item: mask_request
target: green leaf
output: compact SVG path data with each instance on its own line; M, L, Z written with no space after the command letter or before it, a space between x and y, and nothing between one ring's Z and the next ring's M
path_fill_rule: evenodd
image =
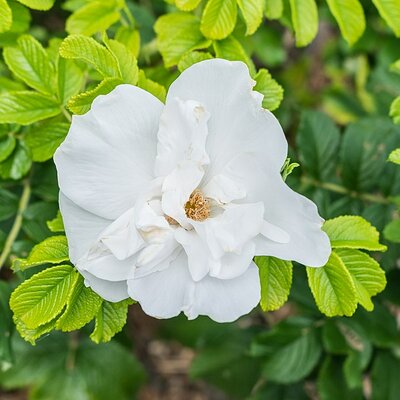
M31 15L28 9L15 1L9 1L8 4L11 9L12 13L12 24L9 33L21 33L26 32L29 28L31 20Z
M292 283L292 271L293 267L291 262L281 260L274 257L263 256L259 257L255 257L255 262L259 268L260 281L261 285L261 299L260 304L263 311L273 311L278 309L287 301Z
M297 136L297 143L300 154L300 160L302 165L313 178L324 181L333 175L337 164L337 156L340 140L340 134L338 129L329 117L319 112L313 111L306 111L302 113Z
M253 90L260 92L264 96L262 104L264 108L272 111L278 108L280 104L283 99L283 89L272 77L268 70L261 68L255 77L256 83Z
M329 317L336 316L351 316L355 312L357 305L357 298L355 285L349 272L340 258L334 253L332 253L327 263L324 267L318 268L307 267L308 282L314 297L316 303L320 311Z
M255 74L255 67L253 62L246 52L242 45L241 45L239 41L232 36L226 38L226 39L214 42L214 46L216 57L222 58L227 60L236 61L242 61L248 65L251 74Z
M156 82L153 81L147 78L146 78L145 74L143 70L140 70L139 73L138 83L137 86L147 91L152 94L160 100L160 101L165 102L166 96L166 91L165 87Z
M157 44L164 61L165 67L170 67L178 64L182 56L186 53L198 49L208 48L211 44L211 41L205 39L200 31L200 22L197 17L186 13L171 13L161 16L157 21L154 28L157 35Z
M0 280L0 373L9 369L12 365L12 353L11 340L13 329L12 314L10 310L8 305L11 292L11 285L7 282Z
M4 137L0 137L0 162L1 162L7 159L12 153L16 145L16 140L14 136L12 135L7 135Z
M290 341L281 346L271 354L263 365L263 375L269 380L279 383L287 384L299 381L308 375L314 368L318 362L321 355L322 349L317 333L315 329L306 328Z
M398 378L398 372L400 369L400 359L393 354L381 351L377 354L372 367L371 382L372 380L372 393L371 400L397 400L400 390L400 381Z
M60 122L50 122L40 126L32 127L25 137L25 141L31 150L33 162L43 162L52 158L55 151L64 140L68 132L69 124Z
M128 305L133 302L129 299L117 303L113 303L105 301L104 300L96 316L96 321L95 328L90 337L95 343L106 342L110 341L114 335L122 330L126 323L128 309Z
M334 252L341 260L347 269L349 271L355 285L357 301L368 311L373 311L374 306L370 298L383 291L386 285L386 281L385 272L373 258L366 254L358 250L350 249L336 249Z
M21 337L26 341L34 345L36 344L36 340L43 336L45 334L50 332L55 329L55 324L57 317L50 321L34 329L30 329L18 318L14 317L14 321L17 329Z
M363 8L358 0L326 0L331 11L339 25L342 34L346 41L351 45L355 43L362 35L366 26Z
M379 243L379 232L366 220L359 216L341 216L325 222L322 229L328 234L333 248L338 248L361 249L372 251L386 251L387 247Z
M255 33L258 28L261 24L263 16L265 0L236 0L242 13L247 26L246 35L251 35Z
M64 232L64 226L62 218L60 211L57 211L57 216L53 219L49 221L47 221L47 225L50 231L53 232Z
M292 22L295 33L296 39L296 46L301 47L308 45L315 37L318 31L318 13L317 6L314 0L290 0L290 4L292 17Z
M90 110L92 103L96 97L110 93L115 87L123 82L118 78L106 78L95 88L79 94L71 98L67 106L69 110L75 114L84 114Z
M281 18L284 10L283 0L266 0L266 6L265 10L266 16L267 18L272 20Z
M16 180L20 179L27 174L30 169L32 162L29 150L23 141L19 140L15 148L10 156L4 161L0 165L0 176L5 179L9 179L10 178Z
M388 161L395 163L400 165L400 148L393 150L390 154L388 158Z
M44 11L48 10L54 6L55 0L18 0L20 3L32 9Z
M46 269L38 273L18 286L11 295L10 306L16 317L22 321L28 329L34 329L49 322L61 312L65 305L70 292L75 284L78 274L73 267L66 265L62 265Z
M205 60L212 59L213 57L210 53L206 52L193 51L193 52L186 53L180 60L178 64L178 68L180 72L182 72L189 67L194 64Z
M388 240L394 243L400 243L400 219L396 219L387 224L383 232L384 237Z
M6 220L16 214L18 207L19 197L12 192L7 190L3 189L0 188L0 221L2 221Z
M46 95L30 91L19 91L15 92L8 92L0 94L0 123L14 123L22 125L29 125L35 122L55 116L61 112L60 107L54 99Z
M60 55L64 58L81 60L87 63L96 69L101 74L105 77L119 77L118 64L114 57L107 49L92 38L81 35L69 35L62 43L60 47Z
M119 70L123 83L131 84L136 85L138 81L138 72L137 59L129 49L123 44L115 40L107 39L105 43L108 49L114 56L117 61Z
M393 118L394 123L396 124L400 124L400 96L393 101L390 107L390 117Z
M217 40L223 39L229 36L233 31L236 24L237 14L237 7L236 0L208 0L201 19L201 25L200 29L204 36L210 39Z
M1 9L0 18L0 33L8 31L11 27L12 23L12 13L11 9L6 1L7 0L0 0L0 11Z
M59 58L58 63L58 77L57 81L58 87L58 97L62 105L66 105L70 98L78 94L84 86L85 80L85 76L82 70L76 64L73 60Z
M69 256L67 238L64 236L51 236L35 246L33 248L26 259L16 259L13 263L12 267L14 271L22 271L35 266L46 264L58 264L69 260Z
M69 17L66 22L66 31L70 34L81 34L90 36L98 32L104 31L120 19L120 17L118 4L120 4L120 2L113 0L107 2L96 0L87 3L87 4L80 8Z
M141 40L139 31L125 26L121 26L116 32L115 39L126 46L132 53L137 59L138 55L139 57L140 45Z
M201 0L176 0L175 3L178 9L179 9L183 11L191 11L195 9L199 5Z
M400 35L400 0L373 0L372 1L378 10L381 16L386 22L393 31L398 38Z
M16 76L22 80L29 86L45 94L53 94L55 91L54 83L55 77L55 70L46 52L40 43L36 39L29 35L23 35L17 40L18 47L6 47L4 50L4 58L9 68Z
M300 166L301 165L295 162L292 163L290 157L286 158L285 162L281 169L281 175L283 180L286 181L287 177L292 173L294 169Z
M56 328L63 331L73 331L81 328L94 319L99 310L103 300L90 288L85 286L83 277L79 275L77 282L67 301L67 306L65 311L63 314L58 320L56 324Z

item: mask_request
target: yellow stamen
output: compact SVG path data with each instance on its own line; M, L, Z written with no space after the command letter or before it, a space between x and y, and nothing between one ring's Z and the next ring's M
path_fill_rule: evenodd
M190 196L188 200L185 205L185 212L187 217L196 221L203 221L209 217L210 213L210 204L208 199L204 197L203 193L199 190L195 190Z
M167 215L165 215L165 218L167 222L171 225L179 225L179 224L176 220L171 217Z

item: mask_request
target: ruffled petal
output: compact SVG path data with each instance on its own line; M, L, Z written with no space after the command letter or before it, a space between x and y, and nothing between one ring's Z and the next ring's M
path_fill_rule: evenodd
M170 87L167 98L167 104L175 98L183 100L195 100L201 103L211 116L208 125L209 134L207 140L206 150L211 162L205 177L205 183L221 173L227 163L240 153L247 153L255 157L270 171L279 171L287 156L287 142L280 125L272 113L262 108L261 103L262 97L254 95L253 88L255 81L251 79L247 66L241 62L233 62L220 59L213 59L204 61L193 65L182 73Z
M163 105L159 100L147 92L137 87L129 85L120 85L109 94L96 98L90 111L82 116L74 116L68 136L57 150L54 157L58 173L59 186L65 195L82 208L101 217L114 220L134 205L138 196L153 178L154 162L156 154L158 124Z
M185 101L175 98L170 101L166 106L160 120L160 127L158 133L157 155L155 165L155 176L165 176L171 173L182 161L189 160L194 161L202 165L209 164L209 158L205 150L205 145L208 132L207 125L209 115L201 104L193 100Z
M66 234L68 239L69 253L70 260L74 264L85 254L97 239L102 231L109 225L113 222L112 221L99 217L85 210L78 206L68 198L60 191L59 200L60 209L63 219Z
M231 322L248 313L259 304L261 290L260 285L258 269L253 262L245 273L233 279L221 279L213 278L208 276L196 283L195 290L190 308L186 309L185 312L189 319L193 319L200 315L206 315L218 322Z
M101 297L107 301L114 302L118 302L128 298L127 281L113 282L109 281L100 279L94 276L86 271L81 272L85 279L84 283L87 287L91 287L93 291L97 293Z

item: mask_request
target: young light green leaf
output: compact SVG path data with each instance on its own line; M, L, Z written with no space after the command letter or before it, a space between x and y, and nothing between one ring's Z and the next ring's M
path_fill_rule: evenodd
M389 224L388 223L384 229L383 234L386 239L394 243L400 243L400 219L392 220Z
M29 149L23 141L19 140L10 156L4 161L0 165L0 176L4 179L12 179L16 180L20 179L27 174L30 169L32 162Z
M138 83L137 86L147 91L152 94L160 100L160 101L165 102L166 96L166 91L165 87L158 83L146 78L145 74L143 70L140 70L139 73Z
M79 94L71 98L67 106L69 110L75 114L84 114L90 110L92 103L96 97L110 93L115 87L122 83L121 79L117 78L106 78L95 88Z
M264 108L272 111L278 108L280 104L283 99L283 90L282 86L277 83L272 77L268 70L261 68L258 72L256 76L255 75L256 84L253 90L260 92L264 96L262 104Z
M16 76L22 80L29 86L45 94L53 94L55 91L55 69L42 45L34 38L29 35L23 35L17 40L18 47L6 47L4 50L4 58L9 68Z
M48 160L53 157L55 151L65 138L68 132L69 124L60 122L50 122L41 126L31 127L30 131L25 135L25 140L31 151L33 161L38 162L43 162Z
M349 271L355 285L357 301L368 311L373 311L374 306L371 300L371 297L384 290L386 283L385 272L373 258L366 254L358 250L350 249L336 249L334 252L341 260L347 269Z
M284 8L283 0L266 0L265 10L266 16L267 18L272 20L281 18Z
M340 140L340 133L338 129L335 125L332 120L322 113L314 111L307 111L302 113L297 137L296 138L300 153L300 159L302 165L312 177L318 180L324 180L330 177L334 172L337 162L337 156Z
M37 10L45 11L48 10L54 6L55 0L18 0L20 3L32 9Z
M400 165L400 148L393 150L390 154L388 158L388 161L395 163Z
M260 304L263 311L273 311L279 309L287 300L289 295L292 282L292 271L293 267L291 262L278 259L274 257L262 256L260 257L255 257L255 262L259 268L260 281L261 285L261 299Z
M126 46L132 53L136 59L139 55L140 47L141 38L140 40L140 35L139 31L126 26L122 26L116 31L115 39Z
M14 123L22 125L26 125L58 115L61 111L57 101L46 95L30 91L19 91L15 92L8 92L0 94L0 123Z
M318 268L307 267L308 282L314 297L316 303L320 311L329 317L338 316L351 316L355 312L357 305L357 298L355 285L349 272L342 261L337 254L332 253L327 263L324 267Z
M67 301L67 306L64 313L62 315L58 320L56 324L57 329L67 332L79 329L83 327L93 319L99 311L102 301L101 297L96 294L91 288L85 286L83 277L79 275L77 282Z
M265 0L236 0L242 13L247 26L246 35L251 35L255 33L258 28L261 24L264 10Z
M294 169L300 166L301 165L295 162L291 162L291 160L288 156L288 158L286 158L285 162L281 169L281 175L283 180L286 181L287 177L292 173Z
M36 344L36 340L43 336L45 334L50 332L55 329L55 325L57 317L50 321L38 327L33 329L27 328L23 321L14 316L14 322L17 330L22 338L26 341L34 345Z
M246 52L242 45L241 45L239 41L232 36L226 38L226 39L214 42L214 47L217 57L233 61L242 61L246 63L249 68L251 74L253 75L255 72L255 67L253 62Z
M178 68L180 72L182 72L186 69L190 67L192 65L198 62L210 59L214 58L213 57L210 53L206 52L193 51L193 52L186 53L180 60L178 64Z
M84 73L81 68L79 68L73 60L59 58L58 63L58 75L57 79L58 89L58 96L60 103L64 105L68 102L70 98L76 95L80 92L84 85L85 81L85 77Z
M292 17L292 22L295 33L296 39L296 46L301 47L308 45L315 37L318 31L318 13L317 6L315 0L290 0L291 13Z
M70 34L81 34L90 36L98 32L104 31L120 19L120 17L118 5L122 3L114 0L105 2L100 0L94 0L96 1L91 1L73 13L66 21L66 31Z
M130 299L115 303L103 301L101 306L96 316L96 321L95 328L90 337L95 343L108 342L117 333L121 331L126 323L128 307L131 303Z
M60 55L64 58L81 60L87 63L96 69L101 74L105 77L119 77L119 72L117 62L112 54L107 49L92 38L81 35L69 35L62 43L60 47Z
M362 249L372 251L386 251L387 247L379 243L379 233L376 228L371 225L368 221L359 216L341 216L325 222L322 229L327 233L330 239L332 247L335 248Z
M0 0L0 33L6 32L7 31L11 28L12 22L12 13L11 9L6 1L7 0Z
M392 117L395 124L400 124L400 97L399 95L392 103L390 109L390 117Z
M211 41L205 39L200 31L200 23L197 17L186 13L171 13L161 16L157 21L154 28L157 34L157 41L158 47L162 55L166 67L177 65L181 57L186 53L198 49L208 48L211 44Z
M73 267L66 265L62 265L46 269L36 274L16 288L12 294L10 300L10 306L16 317L22 321L28 329L34 329L49 322L53 319L61 312L65 305L70 292L75 284L78 274Z
M372 1L378 10L381 16L386 22L393 31L398 38L400 35L400 0L373 0Z
M357 0L327 0L328 5L337 22L338 23L342 34L346 41L351 45L355 43L363 34L366 25L364 11L359 1Z
M237 7L236 0L208 0L201 19L201 31L205 37L215 40L220 40L229 36L233 31L236 24L237 14Z
M107 39L105 43L108 49L114 56L117 61L119 70L119 74L123 82L129 84L136 85L138 80L138 72L137 59L129 49L123 44L115 40Z
M16 140L14 136L12 135L7 135L3 137L0 137L0 162L1 162L7 159L12 153L16 145Z
M16 259L13 263L12 269L15 271L22 271L35 266L46 264L58 264L69 260L68 245L66 236L52 236L33 247L30 253L26 259Z
M179 9L183 11L191 11L195 9L199 5L201 0L176 0L175 3L178 9Z
M61 213L58 210L56 217L53 219L49 221L47 221L47 225L50 231L54 233L60 232L64 232L64 226Z

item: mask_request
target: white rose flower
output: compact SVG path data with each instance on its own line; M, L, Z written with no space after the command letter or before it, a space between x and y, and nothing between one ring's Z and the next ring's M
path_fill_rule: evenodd
M184 312L190 320L205 314L219 322L232 321L252 310L260 301L260 285L257 267L252 260L255 255L268 255L317 267L325 264L331 251L328 237L321 229L322 221L313 202L291 190L282 179L280 171L287 156L287 142L280 125L272 113L262 108L262 94L252 91L254 84L245 63L214 59L196 64L185 70L170 88L165 105L148 92L132 85L120 85L108 95L97 97L87 115L74 116L68 136L55 154L60 190L60 207L69 244L71 261L85 278L85 283L106 300L116 302L129 297L139 302L146 313L157 318L169 318Z

